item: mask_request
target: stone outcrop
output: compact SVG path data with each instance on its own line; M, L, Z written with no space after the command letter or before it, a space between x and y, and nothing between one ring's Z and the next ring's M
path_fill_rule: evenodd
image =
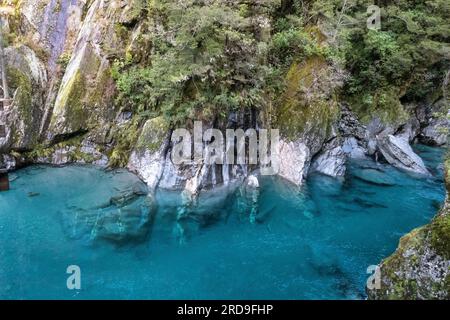
M6 66L8 83L13 95L13 99L9 106L1 113L1 122L6 124L6 137L0 140L0 150L19 149L30 149L36 146L38 142L40 122L43 116L44 94L47 83L47 72L43 62L39 59L34 51L25 45L21 45L17 47L9 47L5 49Z
M317 172L333 177L341 177L345 175L346 169L346 162L347 156L343 148L340 143L339 139L335 139L325 144L322 151L313 161L310 168L310 172Z
M301 185L308 171L310 163L310 153L309 149L306 144L300 141L288 142L281 140L278 147L279 169L278 175L293 183L297 185Z
M450 205L448 196L445 205L431 223L423 227L418 228L403 237L395 253L386 259L380 264L379 274L380 276L379 287L368 290L368 299L450 299ZM446 167L447 193L450 192L450 163L447 162Z
M163 122L165 121L161 118L155 118L147 121L144 126L137 142L137 146L132 153L128 164L128 168L137 174L146 182L150 189L154 189L157 187L165 169L165 163L168 145L168 126Z
M377 137L377 141L378 147L381 153L388 162L394 166L399 168L405 170L421 174L429 174L429 173L424 164L422 159L413 151L409 144L407 139L403 137L400 137L389 134L385 136L381 136Z

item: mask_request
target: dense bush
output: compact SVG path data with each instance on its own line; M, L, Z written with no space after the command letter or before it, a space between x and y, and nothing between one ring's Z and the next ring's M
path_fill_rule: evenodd
M339 99L349 101L357 112L368 118L376 114L389 121L406 116L400 101L421 100L433 95L442 82L444 74L449 68L449 27L450 7L446 0L376 1L382 9L382 29L378 31L366 29L367 7L374 2L367 0L320 0L316 1L298 0L261 0L257 1L191 0L182 2L171 0L140 0L135 15L144 20L151 36L151 48L147 61L135 61L133 49L116 61L113 73L119 90L118 103L145 118L163 114L173 124L194 118L213 119L224 116L233 110L245 108L261 108L273 104L275 108L286 87L286 75L293 63L301 63L311 57L322 57L331 64L346 70L349 75ZM261 16L269 21L268 31L262 26ZM264 32L270 33L268 39L261 36Z

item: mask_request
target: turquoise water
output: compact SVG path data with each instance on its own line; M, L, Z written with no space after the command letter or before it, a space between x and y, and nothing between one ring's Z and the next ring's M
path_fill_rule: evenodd
M56 298L61 299L124 298L171 299L364 299L367 267L375 264L394 251L402 235L430 220L444 200L442 171L440 167L444 150L419 146L415 149L424 159L433 176L428 178L411 176L388 166L367 161L352 162L344 181L317 175L311 176L303 188L297 189L279 179L269 177L262 179L256 222L252 222L240 205L239 190L227 194L222 188L200 200L200 204L181 220L176 219L181 197L177 192L158 192L156 196L157 208L148 209L150 202L136 177L124 171L106 172L92 167L70 166L62 168L35 166L13 173L12 191L0 193L0 299ZM81 290L69 291L66 286L66 267L77 264L81 269ZM110 200L111 196L129 194L130 189L134 195L125 201ZM121 236L124 229L130 233L130 239ZM132 217L126 220L122 217L126 211Z

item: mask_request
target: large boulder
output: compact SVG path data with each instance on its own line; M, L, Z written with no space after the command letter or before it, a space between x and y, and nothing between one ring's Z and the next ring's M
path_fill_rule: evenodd
M380 136L377 139L377 143L379 150L384 157L389 163L398 168L404 170L421 174L429 174L429 173L422 159L414 152L409 144L408 140L402 137L398 137L388 134L390 135Z
M323 147L323 151L314 159L311 165L310 171L314 172L318 172L329 176L334 177L344 176L346 169L346 154L343 149L339 142L339 139L334 139Z
M389 299L397 300L438 299L450 299L450 201L448 197L450 190L450 159L443 165L446 179L447 198L443 207L434 219L429 224L414 230L401 238L398 248L391 256L380 263L378 271L379 278L375 286L367 287L368 298L384 300Z
M448 141L448 131L449 123L447 119L433 119L428 126L423 129L420 137L422 141L429 145L440 146L445 145Z
M367 149L362 146L360 141L353 137L349 137L345 139L344 140L342 147L343 152L345 153L347 157L354 159L358 159L365 158L365 156Z
M431 223L423 227L418 228L401 238L399 245L395 253L386 259L380 264L379 271L380 279L377 287L375 286L367 290L369 299L374 299L412 300L423 299L427 300L440 299L450 299L450 217L448 203Z

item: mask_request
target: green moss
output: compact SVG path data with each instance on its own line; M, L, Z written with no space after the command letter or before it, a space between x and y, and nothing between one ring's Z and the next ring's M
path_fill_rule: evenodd
M69 53L63 53L58 57L57 62L60 66L61 67L61 71L64 71L69 63L71 58L71 54Z
M169 125L167 121L161 116L147 121L140 135L136 145L136 149L141 152L147 150L149 150L153 152L158 150L162 146L163 141L167 134L169 129Z
M147 121L142 129L142 124L138 117L133 119L128 123L121 127L115 129L114 135L115 139L115 146L110 155L109 156L110 161L109 165L113 167L125 167L128 163L131 152L135 149L139 152L145 152L145 150L149 150L153 152L157 151L161 146L169 130L169 124L162 115Z
M436 250L436 252L444 258L450 261L450 214L446 213L437 216L433 221L429 227L432 247Z
M87 98L87 105L92 107L96 107L104 104L108 98L107 91L113 81L111 74L111 69L108 67L104 67L99 73L95 81L95 85L93 89L94 90L90 90Z
M389 89L381 89L373 93L365 93L361 95L358 95L347 98L351 106L352 110L356 112L356 113L363 123L367 123L375 117L379 118L384 122L389 124L402 123L406 121L409 117L408 113L402 105L399 99L399 92L394 87Z
M301 63L293 63L288 72L286 78L286 89L281 99L281 105L277 111L276 122L282 134L288 138L293 140L305 133L314 133L314 131L322 131L326 133L330 130L332 124L337 118L339 111L335 99L326 99L321 96L322 92L315 92L312 88L318 75L328 72L328 66L324 58L318 56L314 56Z
M53 10L53 13L56 14L60 12L61 10L61 5L60 1L62 1L60 0L58 1L57 1L55 6Z
M89 116L84 107L84 103L83 99L85 95L86 85L86 80L84 75L78 70L67 83L60 94L58 100L55 104L55 114L59 115L63 114L65 118L65 123L69 126L72 131L76 131L82 128Z
M66 154L69 162L79 162L83 161L87 163L91 163L99 159L90 154L88 154L81 151L82 143L86 135L80 135L50 146L44 144L40 144L35 147L32 151L24 153L22 156L26 159L33 161L40 159L50 159L57 150L65 149L68 150Z
M450 195L450 159L449 159L445 161L444 166L444 170L446 185L447 193L449 193Z
M19 108L26 108L28 112L31 106L32 98L32 85L31 80L25 73L18 69L13 67L7 67L7 77L8 83L12 90L20 89L18 93L17 92L16 101L18 104Z
M128 163L130 155L138 139L140 131L140 121L133 119L128 123L119 128L116 128L114 133L115 141L115 145L109 156L109 165L112 167L125 167Z
M447 300L450 299L450 272L445 279L444 282L444 286L443 284L444 289L447 293L447 297L446 298Z
M32 91L32 84L31 80L25 73L18 69L13 67L7 67L7 73L8 83L12 90L13 91L17 90L15 94L15 99L14 103L18 110L21 118L27 128L33 125L33 114Z

